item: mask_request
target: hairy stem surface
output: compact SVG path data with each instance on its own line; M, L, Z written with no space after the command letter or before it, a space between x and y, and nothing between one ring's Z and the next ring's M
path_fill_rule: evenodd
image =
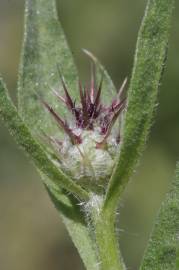
M101 210L102 200L99 204L99 201L95 201L95 199L93 204L92 202L92 218L94 230L98 256L99 269L102 270L124 270L126 269L121 255L119 245L116 228L116 216L115 212L112 213L107 211L103 211Z

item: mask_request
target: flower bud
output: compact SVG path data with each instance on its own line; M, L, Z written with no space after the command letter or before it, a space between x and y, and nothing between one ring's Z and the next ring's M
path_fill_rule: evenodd
M72 114L73 121L69 122L64 121L47 102L42 101L45 107L52 116L57 124L64 133L64 139L60 140L58 134L47 137L59 159L59 166L75 181L76 181L85 188L96 193L101 192L105 189L107 182L111 175L115 162L116 155L119 150L120 139L119 118L125 107L126 103L125 99L120 98L126 83L126 79L124 82L117 97L113 99L112 103L108 106L104 105L101 101L102 83L104 78L102 78L99 86L97 88L92 75L90 87L83 88L80 82L79 86L80 104L76 104L70 95L64 80L60 74L65 96L61 96L58 92L53 91L57 98L64 103L69 112Z

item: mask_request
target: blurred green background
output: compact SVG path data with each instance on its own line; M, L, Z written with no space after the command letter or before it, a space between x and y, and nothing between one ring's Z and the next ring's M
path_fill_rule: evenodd
M23 154L17 147L2 124L0 123L0 262L0 270L50 270L67 270L71 269L80 270L84 268L75 249L72 244L66 231L44 188L36 171ZM160 88L159 103L157 114L147 147L139 165L133 181L129 184L121 203L118 228L122 251L129 270L137 270L145 248L155 215L169 187L174 174L175 163L179 156L179 63L178 59L179 53L179 38L177 26L179 25L179 3L177 2L176 9L171 31L168 62L167 68ZM81 52L81 48L87 48L97 55L108 70L118 88L125 76L130 77L132 66L137 34L147 1L141 0L93 0L89 1L83 0L59 0L59 15L69 42L75 56L76 62L82 75L85 73L85 58ZM0 0L0 72L4 77L13 97L16 103L16 90L17 74L23 30L23 18L24 0Z

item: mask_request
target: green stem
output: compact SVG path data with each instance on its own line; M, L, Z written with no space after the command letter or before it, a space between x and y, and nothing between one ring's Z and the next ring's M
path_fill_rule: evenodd
M115 212L112 213L108 211L100 211L102 203L98 204L93 203L92 206L92 216L96 243L98 255L99 269L102 270L126 270L120 251L118 237L116 229L116 216Z

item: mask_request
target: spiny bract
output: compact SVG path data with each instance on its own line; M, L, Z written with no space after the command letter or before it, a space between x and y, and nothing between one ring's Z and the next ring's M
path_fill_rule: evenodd
M46 101L42 100L42 103L55 120L60 129L64 134L63 140L59 140L58 136L51 136L45 135L48 139L59 159L59 163L62 169L75 180L77 181L86 188L96 191L105 189L105 184L111 175L114 165L116 153L119 149L120 139L119 117L126 105L126 99L121 97L127 81L126 78L117 95L109 106L104 105L101 100L101 96L103 80L103 74L99 86L96 86L95 74L95 70L93 67L91 74L91 80L90 85L83 87L80 81L79 86L80 104L76 104L70 95L63 77L59 71L60 76L64 92L64 96L61 96L59 92L53 90L54 95L64 104L73 117L71 123L64 120L57 113Z

